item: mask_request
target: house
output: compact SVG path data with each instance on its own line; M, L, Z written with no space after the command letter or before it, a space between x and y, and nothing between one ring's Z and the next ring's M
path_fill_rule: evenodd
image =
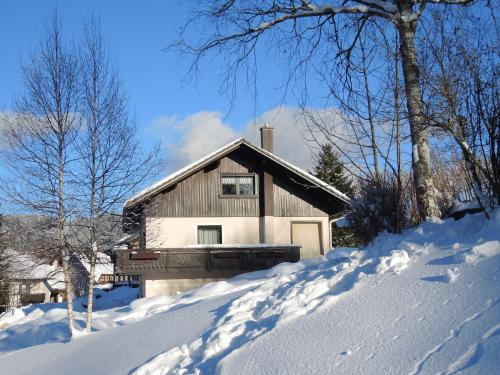
M110 283L114 283L114 265L109 255L102 252L98 252L95 254L96 260L94 271L94 285L105 286ZM87 282L90 274L90 263L86 257L81 255L76 258L78 258L79 268L86 277L82 278ZM84 285L87 287L87 284Z
M256 146L242 138L236 140L165 178L126 201L124 208L124 231L138 234L139 249L116 250L115 267L118 275L139 275L142 296L150 296L158 294L171 294L188 290L208 282L222 279L252 270L270 267L278 263L319 256L329 250L331 241L330 221L333 216L342 213L350 199L338 190L273 154L273 128L267 125L261 128L261 147Z
M6 253L10 260L8 267L9 291L6 308L18 307L34 303L62 302L66 299L63 269L60 261L55 257L51 262L45 257L25 251L17 251L8 247ZM72 254L70 258L71 275L74 295L79 297L87 292L90 265L83 257ZM103 286L114 282L114 268L109 255L98 253L94 276L95 284Z
M32 255L28 253L22 253L11 249L7 249L8 254L11 259L16 259L9 266L9 294L8 308L18 307L33 303L62 302L64 297L64 278L61 267L58 264L57 260L49 263L39 261Z

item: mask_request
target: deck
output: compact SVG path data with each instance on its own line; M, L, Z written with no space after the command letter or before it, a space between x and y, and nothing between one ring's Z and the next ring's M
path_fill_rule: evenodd
M253 244L251 245L231 245L195 246L180 248L158 249L151 249L135 251L129 250L116 250L115 271L116 275L145 275L149 277L166 279L171 278L225 276L229 277L241 273L271 268L276 265L283 262L297 262L300 258L300 245L285 245Z

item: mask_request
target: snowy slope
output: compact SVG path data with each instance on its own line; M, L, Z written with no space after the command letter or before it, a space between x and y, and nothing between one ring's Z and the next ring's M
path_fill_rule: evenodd
M0 346L5 354L0 357L0 373L67 373L156 374L167 373L236 374L385 373L466 373L499 374L500 329L500 210L489 223L480 215L469 216L460 221L428 222L401 235L382 235L366 250L341 249L330 253L328 257L277 266L271 270L247 274L228 281L211 284L197 291L173 298L135 300L130 306L99 311L101 322L95 334L62 343L48 343L16 351L14 332L22 331L26 323L13 321L7 330L0 334ZM43 331L51 321L49 311L30 322L30 336L36 336L36 327ZM35 342L43 343L43 337Z

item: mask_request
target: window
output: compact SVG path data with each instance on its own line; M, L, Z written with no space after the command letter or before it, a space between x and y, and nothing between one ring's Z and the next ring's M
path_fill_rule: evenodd
M222 244L222 225L200 225L198 227L197 234L198 244Z
M22 295L28 295L30 294L31 286L29 281L20 281L19 286L19 294Z
M255 179L254 175L223 175L221 179L222 185L222 195L251 196L255 196Z

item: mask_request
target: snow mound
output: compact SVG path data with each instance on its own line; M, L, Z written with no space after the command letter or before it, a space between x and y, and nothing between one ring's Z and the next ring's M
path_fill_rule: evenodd
M170 374L210 374L220 372L218 366L227 357L244 346L300 317L319 311L330 308L362 285L364 280L371 275L398 274L410 266L413 258L426 255L431 251L443 247L456 251L460 248L455 239L468 236L474 228L467 227L468 221L457 223L451 220L444 221L436 219L422 224L417 229L406 231L402 236L385 234L378 237L371 246L364 250L342 249L338 252L334 251L318 263L305 264L304 268L292 273L285 274L269 279L221 308L212 326L201 336L190 342L169 350L146 363L135 371L135 375ZM497 240L472 247L471 253L478 257L483 257L497 255ZM441 281L447 283L453 283L458 279L459 269L447 269L445 276L429 277L426 281ZM496 231L491 228L498 224L494 220L477 231L485 237L496 235ZM348 350L342 353L352 353Z
M467 216L461 220L432 220L398 235L384 233L365 249L342 248L333 250L325 256L292 264L284 263L271 269L245 274L224 281L208 284L194 291L172 297L162 296L131 301L116 297L113 301L123 305L96 311L93 328L98 334L72 340L62 345L46 343L67 341L63 327L65 312L63 304L31 306L4 319L10 327L0 333L0 351L10 355L0 357L0 374L15 367L14 373L52 373L219 374L334 373L456 373L467 369L474 373L495 373L500 365L497 353L500 348L500 249L500 209L488 221L481 215ZM104 294L98 299L104 308L111 296ZM76 320L83 323L84 312L78 312ZM58 367L53 367L53 358L58 358Z
M410 262L410 258L408 254L405 250L393 250L389 256L384 256L380 258L380 262L377 268L377 273L382 274L392 272L397 274L402 270L406 268Z
M3 330L0 334L0 353L6 353L32 346L54 342L66 341L71 338L66 323L67 316L66 303L46 303L44 304L32 304L11 310L0 316L0 326ZM97 331L117 326L117 318L123 314L115 312L120 308L127 305L137 297L137 288L120 287L110 291L94 288L94 317L92 330ZM82 330L85 326L86 296L75 299L75 326Z

